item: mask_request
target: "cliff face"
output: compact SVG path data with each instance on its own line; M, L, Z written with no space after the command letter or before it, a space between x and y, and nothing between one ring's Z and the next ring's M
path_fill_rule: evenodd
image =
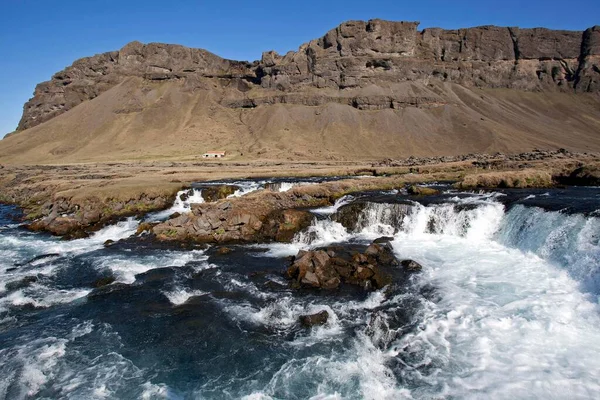
M129 77L139 77L152 81L186 79L191 88L203 77L233 78L247 75L252 73L250 64L223 59L205 50L188 48L183 46L154 43L145 45L139 42L131 42L118 51L104 53L78 60L64 70L55 74L50 81L38 84L35 90L34 97L25 104L22 118L17 130L27 129L49 120L71 109L82 102L95 98L100 94L122 82Z
M491 26L455 30L429 29L417 32L417 22L392 22L373 20L368 22L356 21L344 23L321 38L302 46L298 52L291 52L282 57L272 52L265 53L257 70L262 87L284 90L303 84L341 89L385 82L416 81L435 79L457 83L466 86L536 90L600 91L600 77L598 70L600 27L591 28L583 32L550 30L541 28L531 29L507 28Z
M396 83L407 81L427 82L434 80L456 83L467 87L510 88L533 91L557 91L600 92L600 27L596 26L583 32L550 30L542 28L524 29L489 26L452 30L434 28L417 31L418 22L396 22L373 20L346 22L317 39L301 46L298 51L281 56L274 52L264 52L260 62L249 63L226 60L206 51L175 45L130 43L120 50L81 59L36 87L34 97L25 104L18 130L30 128L59 115L113 87L132 75L149 80L184 80L187 89L193 90L204 85L202 78L216 78L220 85L237 87L237 91L222 99L221 103L229 108L255 107L262 104L285 103L315 105L335 102L361 109L399 108L409 105L434 106L440 102L435 96L389 92L386 88ZM381 89L357 96L349 89L374 87ZM332 89L320 92L311 89Z

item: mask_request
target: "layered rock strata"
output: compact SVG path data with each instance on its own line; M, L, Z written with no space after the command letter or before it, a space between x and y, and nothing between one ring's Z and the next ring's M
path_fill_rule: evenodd
M282 56L272 51L263 53L261 60L250 63L223 59L207 51L168 44L131 42L121 49L81 59L36 87L34 97L25 104L18 130L25 130L49 120L133 77L141 78L147 81L182 81L185 90L192 91L223 87L229 88L218 100L221 105L231 108L250 108L281 103L314 106L337 102L362 110L398 109L408 107L430 108L446 104L448 100L421 86L400 89L394 85L403 82L429 82L433 80L456 83L469 87L506 88L537 91L600 92L600 27L596 26L583 31L560 31L541 28L525 29L490 26L452 30L430 28L418 31L418 22L398 22L371 20L346 22L317 39L309 42ZM130 104L121 111L127 113L135 112L141 104Z

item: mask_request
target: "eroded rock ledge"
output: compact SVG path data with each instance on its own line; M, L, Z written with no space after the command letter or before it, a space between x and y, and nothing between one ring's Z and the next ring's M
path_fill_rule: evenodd
M399 82L416 81L427 83L431 80L457 83L468 87L507 88L530 90L600 92L600 27L596 26L583 31L560 31L541 28L525 29L489 26L452 30L430 28L418 31L418 22L399 22L371 20L345 22L318 39L313 40L282 56L272 51L263 53L261 61L249 62L226 60L207 51L168 44L131 42L119 50L80 59L36 87L34 97L25 104L18 130L30 128L57 116L119 84L131 77L140 77L149 81L182 80L186 90L208 90L212 87L227 87L233 90L219 102L226 107L251 108L267 104L286 103L311 106L332 102L346 104L362 110L411 107L434 107L441 104L435 92L416 90L399 93L391 87Z
M453 181L463 188L526 187L543 187L555 185L597 185L600 180L599 155L571 153L566 151L537 151L517 155L472 155L458 157L413 167L415 159L385 161L370 168L348 167L351 169L336 170L335 175L375 175L371 178L347 179L314 185L298 186L287 192L259 191L239 198L225 199L236 188L230 185L206 185L212 188L212 193L207 192L207 199L215 202L193 206L191 213L181 215L156 226L155 231L161 240L187 240L208 243L267 241L273 240L288 241L312 220L307 208L332 204L339 197L353 192L407 188L415 195L427 195L421 187L410 188L411 184L433 181ZM46 231L69 238L82 236L126 216L141 216L149 212L164 210L172 206L178 192L195 180L185 170L184 164L162 165L153 168L161 174L128 180L129 174L150 174L150 166L127 166L119 164L109 168L119 172L107 173L107 166L0 166L0 202L19 205L32 228ZM338 221L351 229L343 220L344 213L340 213ZM243 167L237 174L245 173ZM346 207L359 207L353 204Z
M291 190L285 193L266 191L248 195L240 198L222 200L212 203L192 204L192 212L178 216L156 226L152 230L160 240L188 240L201 243L227 243L277 241L290 241L298 231L308 226L312 221L313 217L311 213L300 208L322 206L330 204L335 200L336 192L327 188L321 188L309 192L302 190Z

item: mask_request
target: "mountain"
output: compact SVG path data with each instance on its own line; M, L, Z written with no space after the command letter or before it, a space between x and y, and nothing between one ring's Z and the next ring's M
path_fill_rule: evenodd
M36 87L34 97L27 102L17 131L0 141L0 161L10 163L56 163L198 156L208 150L225 150L234 158L295 159L370 159L407 156L449 155L473 152L517 152L535 147L550 148L564 147L579 151L600 151L600 26L593 27L581 32L487 26L454 30L433 28L418 31L418 22L349 21L284 56L271 51L263 53L261 60L250 63L223 59L209 52L177 45L129 43L123 49L81 59Z

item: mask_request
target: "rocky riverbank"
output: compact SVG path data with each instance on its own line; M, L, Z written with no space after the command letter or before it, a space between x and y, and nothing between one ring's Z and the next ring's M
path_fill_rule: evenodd
M254 176L349 175L371 175L300 187L284 192L265 190L239 198L226 198L240 188L230 185L208 185L202 193L206 203L193 206L190 213L179 215L154 227L142 227L154 232L160 240L188 240L204 243L254 242L266 240L288 241L309 222L307 208L330 205L341 196L353 192L402 188L408 184L411 194L424 195L436 193L417 186L410 187L415 183L437 181L455 181L458 188L531 187L596 184L600 183L600 157L593 154L582 154L559 151L537 151L515 155L472 155L439 159L419 159L423 164L411 166L415 159L366 164L356 163L303 163L299 164L263 163L249 164L223 163L217 168L209 164L187 163L137 163L52 166L5 166L0 169L0 201L20 205L32 229L46 231L69 238L81 237L107 224L128 216L140 216L150 212L167 209L173 204L177 192L193 183L211 179Z

